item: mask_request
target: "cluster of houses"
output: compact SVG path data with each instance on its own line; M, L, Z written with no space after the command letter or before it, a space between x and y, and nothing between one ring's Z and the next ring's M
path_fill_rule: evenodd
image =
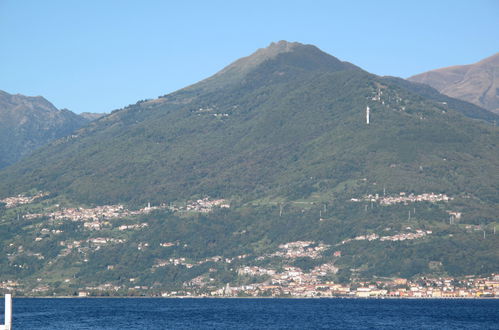
M413 298L460 298L499 297L499 275L493 275L487 278L468 276L460 279L456 279L448 277L444 278L420 278L413 281L405 279L396 279L390 282L377 281L375 282L360 282L358 287L350 291L350 295L357 297L390 297Z
M183 284L183 291L165 292L162 296L177 295L202 296L271 296L312 297L330 297L334 296L353 297L413 297L417 298L446 297L490 297L499 296L499 275L489 279L485 278L471 277L461 280L450 278L431 279L425 278L412 281L405 279L396 279L391 281L359 282L344 285L325 280L339 271L332 261L318 265L307 271L295 266L285 265L281 268L276 269L259 266L242 266L237 269L238 276L254 278L258 283L235 286L226 285L220 288L212 286L215 279L209 275L217 269L210 270L207 274L198 276ZM319 259L330 246L310 241L297 241L279 245L279 251L265 255L264 258L279 257L285 260L307 257L314 259ZM153 268L163 267L169 265L182 265L189 268L208 262L221 262L230 263L235 259L245 259L248 255L242 255L235 258L227 258L216 256L194 262L184 258L172 258L165 260L158 260ZM415 233L408 233L382 237L375 234L359 236L354 239L359 240L399 240L420 238L430 233L417 229ZM165 246L178 246L178 242L165 242ZM341 257L341 251L337 251L332 254L336 257ZM349 239L344 244L353 239Z
M210 107L204 107L206 108L200 107L196 112L200 113L198 115L198 116L202 113L210 113L212 114L210 115L218 118L227 117L230 115L227 113L212 113L217 107L215 104L214 106Z
M235 287L226 286L226 287L214 290L210 294L215 296L238 295L242 294L252 296L258 296L265 292L272 295L281 295L306 296L305 292L310 289L311 286L320 285L322 281L321 277L337 273L338 269L333 262L329 262L317 266L306 272L297 267L286 265L279 271L275 269L271 269L258 266L243 266L237 269L238 276L262 277L266 278L263 282L254 284ZM293 260L298 258L305 257L316 259L320 258L323 254L330 246L312 241L297 241L279 245L279 250L256 259L261 260L268 258L278 257L287 260ZM190 281L184 283L184 287L196 292L208 286L214 280L207 275L201 275ZM223 258L219 257L218 261L228 261ZM247 257L246 255L236 257L240 259ZM181 265L184 260L178 260L177 263ZM341 253L335 253L336 257L341 256ZM169 264L176 261L177 260L169 260Z
M20 286L19 282L11 280L5 280L0 282L0 290L5 290L6 292L10 292L14 291Z
M103 284L95 286L89 286L85 287L85 290L79 290L78 292L78 296L81 297L86 297L90 295L90 292L116 292L123 288L122 287L121 285L115 285L111 283L103 283Z
M287 259L294 259L302 257L308 257L314 259L320 258L323 255L321 254L331 246L321 243L316 244L314 241L296 241L283 244L279 245L279 250L273 253L263 255L257 258L257 260L263 260L269 258L277 257Z
M452 278L438 278L434 279L422 278L412 281L405 279L399 279L371 282L355 282L348 284L340 284L325 280L339 271L332 261L319 265L307 271L295 266L286 265L278 269L269 268L258 266L242 266L237 269L238 276L254 278L257 283L235 286L228 284L223 287L215 287L211 284L216 280L208 274L204 274L184 283L184 291L166 292L162 296L180 295L197 296L266 296L317 297L401 297L405 298L460 297L499 297L499 275L494 275L490 278L468 277L459 280ZM306 256L315 259L320 258L324 252L329 246L311 241L297 241L280 245L278 253L269 254L264 257L280 257L288 260ZM415 233L408 233L391 236L381 237L375 234L360 236L355 239L364 240L397 240L421 238L430 233L417 229ZM182 258L168 260L165 264L175 264L190 267L195 265L188 263ZM224 261L223 257L214 257L212 261ZM336 257L341 257L341 251L337 251L332 254Z
M98 247L109 244L120 244L125 242L125 240L124 239L120 239L105 237L99 237L95 238L90 238L86 240L92 247Z
M232 286L228 284L224 287L209 291L197 291L192 288L210 287L211 279L204 276L199 276L184 285L184 291L175 293L165 292L162 296L181 295L204 296L280 296L303 297L339 297L362 298L380 298L384 297L403 298L499 298L499 275L493 275L489 277L482 277L468 276L461 279L447 278L419 278L412 281L400 278L390 280L365 282L361 281L348 284L340 284L328 281L321 281L318 277L327 272L334 272L334 266L329 265L326 269L320 270L316 268L307 274L295 267L284 267L284 271L280 272L273 270L256 267L243 267L237 271L241 275L261 276L265 275L271 278L261 283L236 286Z
M140 224L136 224L122 225L118 227L118 230L122 231L129 230L136 230L145 228L149 226L149 224L147 223L138 223Z
M385 88L380 85L377 89L373 96L370 98L372 102L373 101L378 102L383 105L394 110L401 111L405 111L406 107L401 104L405 104L404 100L397 94L399 93L391 94L386 94L386 92L384 96L382 89L381 91L381 88Z
M224 199L212 199L208 197L207 197L193 201L188 201L185 206L170 206L169 209L173 211L183 212L187 211L204 213L208 213L212 211L215 207L226 208L230 208L230 204Z
M224 199L212 199L207 197L194 201L190 201L184 206L168 206L164 203L159 206L151 206L150 203L145 207L138 210L128 210L122 204L114 205L107 205L90 208L76 207L78 208L62 208L51 212L35 213L23 215L24 219L34 219L43 217L47 217L52 220L60 220L83 221L89 222L84 226L90 229L99 230L103 225L101 222L105 219L112 219L129 217L131 216L147 214L155 210L162 209L169 209L172 211L191 211L195 212L208 213L212 211L214 207L229 208L230 204ZM4 200L9 200L9 208L20 203L14 204L10 199L15 197L10 197ZM33 197L22 197L28 203L35 199Z
M85 253L91 249L95 250L99 250L102 246L112 244L121 244L126 242L126 239L121 239L105 237L94 237L96 238L91 238L84 240L62 241L59 242L59 245L65 247L60 253L57 257L63 257L69 255L74 249L80 253Z
M270 278L262 283L253 284L249 287L245 286L231 288L231 291L236 293L243 292L248 295L256 296L269 289L275 295L307 296L307 292L313 287L322 286L323 282L320 278L328 275L338 273L338 268L332 263L325 263L315 267L308 272L304 272L301 268L290 266L284 266L281 272L271 269L267 269L255 266L251 267L243 267L237 270L239 275L262 276L266 275Z
M398 196L381 196L378 194L374 195L370 194L362 198L351 198L350 201L355 202L361 202L363 201L379 203L379 204L387 206L401 203L406 204L410 203L423 202L429 202L434 203L443 201L446 202L454 199L444 194L425 193L418 195L412 194L407 194L404 192L400 192Z
M48 195L49 194L45 192L41 192L32 196L20 195L10 197L0 200L0 203L4 203L6 208L11 208L19 205L31 203L37 199Z
M201 265L205 263L212 262L216 263L219 262L223 262L229 264L231 264L234 260L239 259L243 259L249 256L247 255L240 255L233 258L229 258L220 256L215 256L207 258L201 260L196 262L192 261L188 261L185 257L175 258L171 258L164 260L157 260L156 264L152 266L155 268L164 267L170 265L175 265L173 266L181 265L190 268ZM161 243L161 246L165 246L164 243Z
M57 205L58 210L39 213L25 214L23 218L29 220L39 218L46 217L53 221L63 221L67 220L83 222L83 228L88 230L97 231L101 230L107 227L112 227L112 223L107 220L124 218L132 216L147 214L155 210L164 209L169 209L172 211L184 212L186 211L207 213L212 211L214 207L229 208L230 206L225 199L211 199L207 197L194 201L190 201L184 206L167 206L165 203L158 206L151 206L149 202L146 207L136 210L128 210L122 205L109 205L99 206L92 208L85 208L81 207L75 208L61 208ZM30 203L35 199L45 195L43 193L33 197L26 197L22 196L16 197L10 197L4 200L9 207L23 203ZM125 224L118 227L119 231L130 230L139 230L148 226L147 222L138 224ZM37 237L37 241L43 240L43 237Z
M238 271L238 275L266 276L270 279L260 283L237 286L227 285L221 288L209 291L201 291L195 290L204 287L210 288L210 283L214 280L205 276L199 276L184 284L184 292L176 292L177 295L210 296L280 296L303 297L336 297L369 298L391 297L396 298L481 298L485 297L494 298L499 298L499 275L493 275L489 277L468 276L460 279L449 278L419 278L412 281L401 278L381 281L357 282L346 284L340 284L328 281L322 281L320 277L337 270L333 265L326 264L315 268L307 274L297 267L286 266L282 272L253 266L242 267ZM172 294L166 292L162 296L168 296Z
M428 235L432 234L432 230L426 230L416 229L415 232L399 233L394 235L388 236L380 236L374 233L370 234L356 236L356 237L344 240L336 245L342 245L354 241L360 241L364 240L371 241L377 240L384 241L401 241L419 239L423 238ZM411 230L411 227L406 227L406 230Z
M104 219L110 219L130 216L135 215L146 214L160 207L151 207L150 205L144 208L134 211L127 210L123 205L117 204L119 205L110 205L98 206L94 208L85 208L81 207L75 208L64 208L51 212L28 214L24 215L24 219L31 219L43 217L47 217L53 220L87 221L92 220L96 221Z
M56 235L62 234L64 231L60 229L54 229L42 228L40 231L40 236L39 236L35 238L35 242L39 242L39 241L43 240L43 238L51 234Z

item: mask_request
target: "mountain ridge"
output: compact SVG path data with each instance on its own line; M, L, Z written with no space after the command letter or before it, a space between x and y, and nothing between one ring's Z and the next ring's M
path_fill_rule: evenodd
M89 120L66 109L59 110L55 106L42 96L27 96L20 94L11 94L0 90L0 168L14 163L40 147L45 145L49 142L62 137L68 135L75 130L82 127L87 124Z
M337 128L336 138L346 143L344 136L352 136L350 131L343 131L342 124L358 131L363 125L365 106L371 105L373 123L363 128L376 127L378 118L399 121L404 118L420 125L426 116L434 117L447 127L445 116L457 127L462 119L454 109L408 90L405 82L384 79L368 73L351 64L343 62L313 46L280 42L268 47L267 51L260 50L253 54L270 53L273 57L261 61L257 66L228 85L224 75L232 70L226 68L212 77L156 100L137 103L101 119L76 133L75 138L58 141L52 145L54 155L40 153L34 156L52 160L53 165L36 172L56 171L48 177L61 177L64 181L51 183L42 177L32 176L29 181L48 185L48 190L79 191L85 190L84 196L93 196L91 202L103 201L138 200L133 192L124 192L124 187L133 181L141 200L156 199L159 194L171 199L175 193L184 198L197 194L223 195L259 192L251 195L255 197L268 193L287 194L293 195L292 191L315 191L321 182L309 183L299 178L300 166L314 168L307 158L306 144L324 144L320 137ZM102 183L110 178L115 187L112 192L100 194ZM323 187L340 183L325 175ZM56 173L68 172L73 166L79 174L61 176ZM339 156L339 150L330 150L332 159ZM379 128L384 130L395 138L393 128ZM291 182L289 172L292 168L296 176ZM400 154L405 152L394 146L393 152ZM272 189L278 182L282 182L279 190ZM476 125L464 120L470 128ZM355 156L363 158L364 151ZM224 171L216 171L216 165ZM139 184L138 177L145 181ZM318 158L311 154L310 159ZM17 176L9 174L10 179ZM348 172L346 167L341 172Z
M473 103L495 113L499 113L499 96L497 92L499 89L499 52L491 56L473 64L451 66L428 71L408 78L409 81L424 83L433 87L443 94Z

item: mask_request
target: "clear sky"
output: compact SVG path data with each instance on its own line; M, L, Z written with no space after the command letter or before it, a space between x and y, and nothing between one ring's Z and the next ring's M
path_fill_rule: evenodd
M208 77L235 60L279 40L296 41L314 45L339 58L353 63L375 74L405 77L432 69L451 65L472 63L499 52L499 0L468 0L361 1L227 0L137 1L117 0L0 0L0 90L33 96L42 95L59 108L68 108L76 112L109 112L140 100L166 94Z

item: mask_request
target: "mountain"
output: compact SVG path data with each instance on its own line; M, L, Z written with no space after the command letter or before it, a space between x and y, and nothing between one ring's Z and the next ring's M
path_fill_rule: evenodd
M205 92L222 88L235 84L239 84L245 80L253 79L252 73L256 70L265 70L265 66L274 62L277 58L282 56L286 57L286 62L285 66L289 69L293 69L295 75L297 70L305 71L335 71L347 69L358 70L361 69L347 62L343 62L332 56L323 52L316 47L311 45L305 45L295 42L280 41L276 43L274 41L266 48L259 49L249 56L240 59L232 63L213 76L194 85L186 88L185 90L193 90ZM279 71L274 73L279 75ZM290 71L288 74L287 78L289 78Z
M163 201L200 195L223 196L244 196L245 200L267 196L301 197L314 192L327 192L353 177L371 175L400 190L446 189L461 192L468 169L475 175L475 186L492 184L483 174L494 173L497 154L486 151L488 145L495 143L496 129L464 118L449 105L424 98L404 87L404 83L380 78L322 52L314 46L280 42L232 64L207 80L158 99L139 103L118 111L41 150L28 159L0 175L0 191L13 194L33 188L68 195L71 199L94 203ZM452 165L442 159L470 159L478 166L472 171L469 165L457 166L453 177L442 177L441 172ZM365 125L365 109L368 104L371 108L372 125ZM396 171L386 167L391 163L399 164ZM475 150L473 155L464 150Z
M58 138L69 135L72 132L88 123L89 119L77 115L67 109L59 110L54 107L51 103L41 96L31 97L18 94L12 95L0 90L0 168L7 166L30 154L34 150Z
M0 252L8 256L0 261L0 279L19 280L26 293L49 292L72 293L83 288L99 294L159 294L164 291L215 293L229 286L271 285L278 274L293 272L318 281L351 282L391 277L487 275L499 271L499 239L495 232L499 202L499 129L493 123L495 114L477 116L476 106L444 96L429 87L396 78L376 76L319 50L316 46L281 41L234 63L208 79L154 100L139 102L101 118L63 138L54 141L0 173L0 238Z
M409 81L427 84L438 90L441 93L449 96L455 98L470 102L495 113L499 113L499 53L473 64L467 65L454 66L433 70L410 77Z

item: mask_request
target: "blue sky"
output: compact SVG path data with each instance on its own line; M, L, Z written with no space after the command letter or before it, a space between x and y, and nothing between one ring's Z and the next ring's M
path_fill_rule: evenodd
M284 40L313 44L339 58L353 63L375 74L405 77L432 69L451 65L472 63L499 52L499 0L449 1L312 1L275 0L227 1L216 0L194 1L60 0L29 1L25 0L0 0L0 90L28 95L42 95L59 108L68 108L76 112L109 112L140 100L166 94L208 77L235 60L269 44L273 41Z

